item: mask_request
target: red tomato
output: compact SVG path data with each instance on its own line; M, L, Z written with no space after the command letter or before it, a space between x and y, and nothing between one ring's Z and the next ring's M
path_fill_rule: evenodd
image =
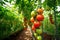
M43 21L44 20L44 16L42 15L37 15L36 19L39 21Z
M34 27L36 28L40 28L38 27L42 24L39 22L35 21L34 23Z
M34 22L34 18L32 16L30 20L32 23Z
M54 24L54 22L51 18L50 20L51 24Z
M35 31L37 29L33 26L32 25L32 30Z
M53 23L54 25L53 17L52 19L52 14L49 15L49 19L52 25Z

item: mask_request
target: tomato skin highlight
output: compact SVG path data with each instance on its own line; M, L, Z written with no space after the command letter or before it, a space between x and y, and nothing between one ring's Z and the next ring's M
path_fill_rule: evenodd
M44 20L44 16L42 15L37 15L36 19L39 21L43 21Z
M41 24L40 22L36 21L34 23L34 27L37 28L39 28Z

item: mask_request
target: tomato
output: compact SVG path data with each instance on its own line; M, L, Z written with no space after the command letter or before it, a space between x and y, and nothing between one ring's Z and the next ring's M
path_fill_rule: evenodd
M34 32L34 36L37 37L38 34Z
M35 31L37 29L33 26L32 25L32 30Z
M49 19L52 25L53 24L54 24L53 18L52 14L49 14Z
M51 24L54 24L54 22L51 18L50 20Z
M34 22L34 18L32 16L30 20L32 23Z
M33 12L32 10L31 15L31 17L34 17L36 15L34 10Z
M54 21L50 21L52 25L53 23L54 25Z
M42 40L42 37L41 36L37 36L37 40Z
M40 14L43 14L43 9L40 8L36 11Z
M38 34L42 34L42 29L36 29L36 33Z
M34 27L37 28L39 28L41 24L40 22L36 21L34 23Z
M37 15L36 19L39 21L43 21L44 20L44 16L42 15Z

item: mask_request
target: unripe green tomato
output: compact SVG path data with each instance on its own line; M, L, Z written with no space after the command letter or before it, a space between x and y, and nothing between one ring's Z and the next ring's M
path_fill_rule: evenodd
M41 36L37 36L37 40L42 40L42 37Z
M42 29L36 29L36 33L38 34L42 34Z
M37 37L37 33L34 33L34 36Z
M31 12L31 17L34 17L36 14L36 12L34 11Z

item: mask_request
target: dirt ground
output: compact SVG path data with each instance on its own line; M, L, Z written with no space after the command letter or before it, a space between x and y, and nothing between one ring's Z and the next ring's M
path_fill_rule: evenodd
M9 37L4 39L5 40L34 40L32 38L32 34L29 28L27 30L23 30L23 31L13 35Z
M29 29L25 30L20 34L16 37L16 40L32 40L32 35Z

